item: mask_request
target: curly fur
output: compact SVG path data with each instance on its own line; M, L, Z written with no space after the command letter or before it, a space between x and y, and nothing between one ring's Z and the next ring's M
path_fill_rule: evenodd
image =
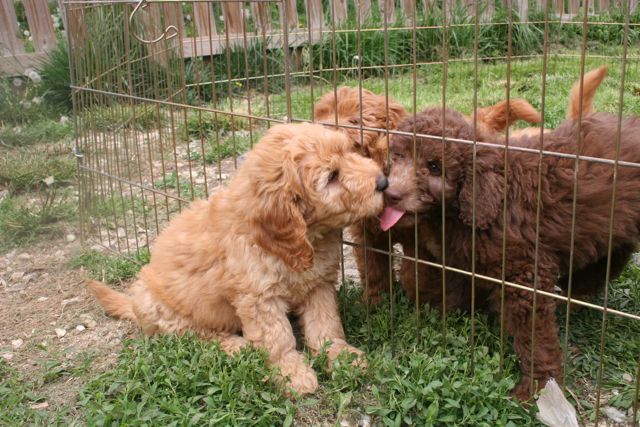
M352 140L355 150L372 159L382 167L386 164L388 148L387 131L395 129L408 114L404 107L394 100L365 89L342 87L323 95L314 106L314 120L322 124L348 126L353 127L338 127ZM389 250L389 233L380 230L378 218L370 218L350 227L349 231L355 243L354 252L361 280L365 285L365 296L374 303L379 301L381 292L388 287L391 281L391 273L387 256L384 252ZM480 109L478 116L478 126L492 132L500 131L520 119L535 123L541 122L537 111L525 100L516 99L511 101L511 116L507 124L506 112L507 104L503 101L493 106ZM367 251L365 256L364 244L380 251ZM391 243L398 241L392 233ZM360 131L359 126L367 128Z
M289 377L289 386L301 394L314 392L318 386L316 374L305 362L304 355L296 350L295 340L287 314L294 313L299 316L307 345L316 352L330 340L329 357L333 360L342 349L360 355L360 351L347 344L338 312L335 286L339 264L342 228L381 211L383 200L379 180L387 181L376 163L351 151L351 142L342 134L317 125L277 125L252 149L228 186L205 201L196 201L172 221L158 237L153 248L151 262L141 270L137 280L124 295L96 282L87 284L110 315L134 320L148 334L194 331L202 337L218 339L225 351L233 352L250 342L269 351L269 361Z
M409 213L396 225L398 236L404 236L403 247L413 252L413 218L418 217L419 257L442 262L442 204L445 208L445 261L448 266L470 271L474 255L477 273L498 279L502 277L502 240L506 236L506 260L504 277L508 281L551 292L557 284L565 285L569 267L573 191L574 159L545 155L542 160L541 203L538 254L538 270L534 271L536 251L536 220L539 154L510 150L507 157L509 168L505 171L504 149L477 145L475 157L473 145L449 141L443 144L441 138L417 138L416 177L413 173L413 141L411 137L393 136L390 146L391 167L389 192L396 194L393 204ZM530 396L532 382L542 387L550 377L561 378L561 356L555 316L556 299L537 296L535 319L535 349L532 346L533 292L505 287L504 306L500 305L501 287L488 281L476 280L477 302L497 312L504 311L505 331L514 338L514 348L520 359L523 378L513 393L522 401ZM604 286L611 209L613 165L583 160L579 164L575 230L573 291L577 294L592 292ZM545 150L614 160L618 117L601 113L595 113L583 118L581 128L576 120L568 120L544 136ZM618 170L612 241L613 258L612 279L620 272L637 246L640 233L640 168L619 166ZM448 309L469 307L469 278L460 274L446 273L446 283L440 270L421 266L416 285L413 264L404 264L402 278L404 287L423 301ZM468 140L491 140L490 136L480 133L476 135L464 116L448 109L443 123L443 109L433 108L420 113L415 122L408 118L398 129L408 132ZM640 163L640 118L626 118L622 123L620 160ZM540 138L523 136L514 145L538 149ZM473 197L473 165L475 161L475 197ZM472 251L472 232L475 228L475 251ZM441 167L439 175L434 163ZM505 193L505 172L508 186Z

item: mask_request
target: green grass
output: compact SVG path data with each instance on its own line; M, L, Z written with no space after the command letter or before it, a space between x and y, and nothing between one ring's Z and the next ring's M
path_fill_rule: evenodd
M74 256L69 262L69 266L73 268L84 268L90 277L111 284L120 284L134 277L143 265L149 262L149 252L147 248L143 248L131 257L121 256L114 256L95 251L87 251Z
M71 184L75 182L77 167L75 160L68 156L54 155L32 151L16 150L14 151L5 151L0 161L0 187L5 187L12 193L20 193L43 189L51 186L58 187ZM44 180L53 176L53 182L48 186Z
M37 194L35 200L29 200L24 197L6 197L0 200L0 253L15 247L33 244L45 237L61 236L63 232L60 226L60 221L70 221L77 217L77 205L66 192L49 189Z
M114 369L94 379L81 393L79 409L88 424L121 423L126 420L132 425L144 425L151 418L181 424L212 418L227 425L244 425L251 420L252 425L288 425L292 419L305 425L334 424L344 420L355 423L366 414L379 424L387 426L411 425L504 426L539 425L534 419L535 408L529 412L510 399L510 391L519 378L517 360L509 342L505 343L505 359L501 370L497 318L480 313L474 319L474 348L470 348L471 318L467 312L448 315L446 325L434 310L422 306L417 317L415 307L398 292L394 298L392 311L389 299L369 314L360 302L361 289L348 286L339 293L342 317L349 342L367 352L368 370L354 368L345 354L327 371L325 354L308 358L318 373L321 387L315 395L295 400L284 398L274 378L277 374L265 366L265 353L248 349L234 357L225 356L216 343L204 342L192 336L164 336L130 340ZM640 324L610 315L605 344L605 368L602 404L626 410L633 404L635 385L622 378L625 373L635 376L640 350ZM567 371L568 386L577 394L583 420L594 416L593 393L595 389L599 357L600 313L583 309L572 316L569 339L572 348ZM640 314L640 267L629 267L620 279L610 286L610 307ZM121 258L110 259L100 254L92 254L82 262L91 275L114 283L132 277L140 265ZM561 307L560 325L564 325Z
M443 74L442 65L426 65L417 68L417 83L414 91L411 73L403 74L388 80L388 94L410 110L414 110L413 97L415 91L416 99L415 107L419 111L428 106L441 106ZM580 59L571 57L550 55L546 82L544 123L548 127L555 127L564 119L571 86L580 76ZM473 112L474 86L474 62L451 61L447 66L446 105L466 114ZM542 63L541 59L513 61L511 67L511 98L526 98L536 109L541 110ZM478 107L491 105L506 98L506 64L478 63ZM603 64L609 65L609 73L596 94L594 104L597 111L617 112L620 89L620 60L588 58L585 69L591 70ZM313 101L323 94L332 90L332 86L327 84L315 84L312 100L310 86L298 86L293 90L291 103L294 119L311 119ZM640 68L637 60L629 62L626 72L623 110L625 114L640 114ZM362 81L363 88L379 93L385 93L385 80L381 78L369 78ZM286 111L285 95L272 95L270 107L274 117ZM359 81L352 79L339 84L358 88ZM628 55L638 56L640 52L637 48L631 48Z
M31 407L45 400L33 392L34 384L25 381L23 377L18 372L2 359L0 359L0 424L9 426L14 425L48 425L45 421L48 417L47 413L42 410L34 409Z
M293 403L282 396L282 388L269 379L274 375L265 365L266 354L246 349L232 359L222 352L216 343L205 342L188 335L183 337L167 336L155 338L134 340L127 343L115 369L95 379L80 393L80 403L87 425L119 425L123 423L130 425L203 425L260 425L265 426L282 425L285 420L291 420L295 411Z
M73 132L73 128L71 123L62 123L58 120L45 118L35 122L19 126L0 128L0 139L5 145L22 147L39 143L51 142L52 143L69 140Z

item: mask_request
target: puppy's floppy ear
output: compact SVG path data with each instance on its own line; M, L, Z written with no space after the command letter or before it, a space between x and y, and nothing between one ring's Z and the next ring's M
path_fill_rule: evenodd
M494 170L486 159L478 153L476 160L476 176L475 183L476 187L475 208L475 225L477 229L483 230L488 228L497 218L503 206L504 188L504 177L502 172ZM459 209L460 209L459 217L467 226L473 226L473 173L471 161L467 164L468 170L458 194ZM494 158L497 156L492 154L488 157Z
M394 100L390 99L389 102L389 125L390 129L396 129L399 125L401 121L405 118L406 112L405 108Z
M313 266L314 249L306 237L307 226L300 208L300 202L302 187L295 164L292 159L286 159L282 165L282 174L275 178L280 182L276 183L260 183L268 188L258 196L259 202L253 216L252 229L255 243L265 251L280 258L291 270L299 272L307 270Z

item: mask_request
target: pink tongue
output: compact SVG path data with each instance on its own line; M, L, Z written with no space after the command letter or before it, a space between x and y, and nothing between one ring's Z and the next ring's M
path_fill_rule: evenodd
M385 207L380 220L380 225L382 230L385 231L389 230L392 227L400 220L405 213L405 211L400 210L390 207Z

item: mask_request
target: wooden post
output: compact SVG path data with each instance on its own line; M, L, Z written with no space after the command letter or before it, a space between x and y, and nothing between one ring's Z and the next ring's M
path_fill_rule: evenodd
M24 46L18 35L18 30L17 19L13 2L13 0L0 0L0 55L5 56L19 54L24 52Z
M324 27L324 21L322 0L306 0L306 5L308 13L309 19L308 25L310 26L312 36L312 41L316 41L316 31L318 36L318 41L320 38L321 32Z

